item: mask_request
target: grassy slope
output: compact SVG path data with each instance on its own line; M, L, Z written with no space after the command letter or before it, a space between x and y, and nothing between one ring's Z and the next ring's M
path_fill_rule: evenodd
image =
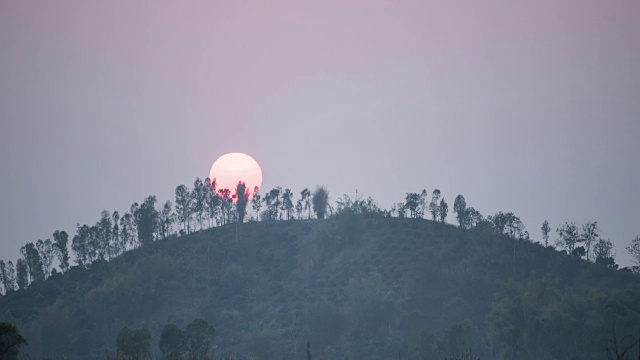
M17 324L31 344L24 351L35 356L68 354L73 358L99 357L114 346L116 333L122 326L149 326L156 342L161 327L169 321L183 326L194 318L201 317L216 325L218 350L261 354L266 358L303 358L303 343L309 338L326 354L347 354L355 358L374 353L383 358L407 349L409 340L422 325L437 335L454 322L471 319L482 334L487 332L486 316L499 281L510 278L523 283L533 270L538 274L552 273L571 286L618 287L639 283L638 278L581 261L531 243L457 229L452 226L424 220L347 216L327 221L288 221L225 226L159 242L127 253L109 263L95 264L89 269L76 268L0 299L0 318ZM352 316L358 309L353 291L355 279L381 279L381 291L392 304L389 316L379 321L360 322ZM326 309L334 309L336 314L324 316ZM321 321L311 315L320 311Z

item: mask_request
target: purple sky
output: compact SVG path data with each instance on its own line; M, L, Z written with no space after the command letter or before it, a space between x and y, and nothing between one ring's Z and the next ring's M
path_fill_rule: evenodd
M640 231L640 145L640 1L544 0L525 2L491 1L370 1L272 2L268 5L245 2L179 1L4 1L0 3L0 241L0 258L14 261L23 243L49 237L58 228L74 233L76 223L96 223L102 209L123 211L149 194L173 200L174 187L182 182L191 187L195 177L205 178L213 161L224 153L238 151L252 155L263 167L266 189L280 184L298 193L302 188L326 184L334 200L341 194L358 192L375 197L383 208L402 200L406 192L439 188L451 206L457 193L486 215L502 210L519 214L534 239L540 239L540 224L548 218L554 230L561 222L597 220L616 246L619 263L630 265L624 248Z

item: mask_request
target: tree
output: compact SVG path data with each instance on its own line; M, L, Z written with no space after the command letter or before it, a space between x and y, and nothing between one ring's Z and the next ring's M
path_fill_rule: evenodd
M193 199L192 198L193 213L198 215L198 221L200 229L202 229L202 217L204 213L206 208L207 198L207 191L206 186L200 178L196 178L194 182L194 186L193 190L191 194Z
M589 222L585 223L582 227L582 231L581 235L583 242L584 240L586 256L587 260L589 260L589 256L591 247L593 243L594 243L599 239L600 235L600 230L597 221L592 221L594 222Z
M518 217L514 213L510 212L505 213L501 211L492 216L489 216L489 220L493 223L496 233L502 235L507 235L515 239L516 238L520 239L527 238L524 225Z
M236 187L236 192L234 196L236 203L236 212L237 218L239 223L243 223L246 213L246 208L248 203L249 197L249 193L247 189L245 183L240 181Z
M124 252L124 248L121 248L120 235L120 228L119 224L120 216L118 211L114 211L111 218L112 220L111 238L110 251L112 257L116 257Z
M301 191L301 199L304 204L304 208L308 213L308 219L312 218L311 217L311 203L310 199L311 197L311 193L309 189L306 188Z
M581 242L577 226L573 223L566 222L564 225L557 228L556 231L560 238L557 244L566 249L568 254L573 254L574 249L577 244Z
M485 220L481 213L474 208L472 207L468 207L470 208L467 208L465 213L466 219L466 224L469 229L474 228L479 224L485 222L490 222L491 224L492 229L493 227L493 223L489 220Z
M410 217L417 218L422 216L421 209L421 204L422 198L420 194L416 193L407 193L405 199L404 207L409 210Z
M289 220L291 219L291 214L294 208L293 199L293 194L291 190L292 189L285 189L282 195L282 209L286 215L288 221Z
M162 239L166 239L171 233L172 225L174 221L174 217L172 209L172 205L171 201L166 201L159 215L160 217L159 221L160 227L160 235Z
M111 246L112 232L113 224L111 218L111 214L106 210L101 211L101 217L96 225L98 245L97 254L98 252L98 258L102 260L111 258Z
M13 263L10 260L6 265L4 261L0 260L0 281L5 290L5 294L16 290L15 277L15 271Z
M31 241L22 247L20 251L24 258L27 264L29 277L31 282L44 280L45 276L44 270L41 258L39 253L35 245Z
M69 235L64 231L56 230L53 234L53 248L56 255L58 257L60 269L64 272L68 270L70 265L69 262L70 259L68 247L68 243Z
M208 214L209 220L209 226L212 227L214 226L214 222L217 218L220 204L220 199L217 194L215 190L216 186L216 182L207 177L205 180L206 185L206 209Z
M188 350L191 357L202 358L208 355L213 345L213 341L215 333L215 329L206 321L202 319L194 319L187 327L185 333Z
M190 223L192 204L192 197L188 189L185 185L180 185L176 187L175 192L176 199L175 200L175 209L178 219L182 223L183 231L187 234L191 232L190 227Z
M137 231L134 223L132 213L126 212L120 220L120 246L119 246L122 250L122 252L126 251L127 243L130 247L134 247L137 242L136 240L137 236Z
M443 197L440 202L438 212L439 216L439 220L443 223L445 223L448 212L448 205L444 199Z
M466 206L466 201L463 195L458 195L454 201L454 211L456 214L456 218L461 228L469 228L469 224L468 213Z
M318 219L324 219L328 209L329 201L329 194L327 189L323 186L317 186L314 192L312 199L313 209Z
M262 206L262 199L260 195L259 194L255 194L251 200L253 209L255 214L255 219L258 220L259 220L260 214L260 210Z
M132 358L150 358L150 349L151 333L147 328L133 329L124 326L118 333L116 339L116 343L117 353L120 355Z
M635 263L639 266L640 266L640 236L636 236L636 238L631 241L631 243L626 249L628 252L632 257Z
M135 222L138 234L138 238L141 245L149 244L155 240L155 235L157 231L159 223L159 214L155 207L157 200L155 196L151 195L146 198L140 206L133 214L134 222Z
M185 333L175 324L171 323L165 325L161 331L159 343L159 347L165 359L172 360L177 359L181 359L187 348Z
M0 360L10 360L17 359L19 349L21 345L26 345L27 343L26 339L21 335L15 325L5 322L0 322Z
M595 257L595 263L608 267L616 268L619 266L615 262L615 255L613 252L613 244L610 239L605 240L601 238L593 245L593 253Z
M49 276L51 269L52 262L55 255L51 240L47 239L45 240L38 240L36 243L36 247L38 251L41 260L44 273L44 276L47 277Z
M16 280L18 288L22 290L22 289L26 289L28 285L28 267L25 259L18 259L16 265Z
M441 193L439 189L435 189L432 194L432 199L429 205L430 212L432 216L432 221L437 221L439 217L439 202L441 194Z
M549 234L551 230L551 229L547 220L545 220L541 228L542 234L545 244L545 248L549 246L548 245Z

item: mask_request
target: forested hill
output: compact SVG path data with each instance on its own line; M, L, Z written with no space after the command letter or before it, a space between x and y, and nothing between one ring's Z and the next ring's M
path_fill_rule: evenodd
M95 262L87 268L78 266L0 298L0 320L15 323L29 343L21 352L34 358L64 355L71 359L102 358L107 351L114 352L116 335L122 327L147 327L152 335L152 351L158 356L158 335L166 323L183 326L196 318L203 318L216 327L215 346L217 354L235 353L241 358L253 354L262 359L305 359L304 343L310 339L316 357L363 359L386 359L390 358L421 359L444 355L463 347L487 358L498 358L502 351L522 351L533 342L518 339L528 319L514 319L507 305L520 300L497 294L501 289L501 281L511 278L516 282L505 287L531 296L533 286L545 287L555 294L550 301L544 291L533 312L544 318L544 305L554 301L561 305L570 294L591 294L579 304L608 301L597 294L630 286L636 289L624 292L627 300L639 299L640 277L594 264L530 242L426 220L343 214L328 220L299 220L233 224L154 242L126 253L110 262ZM556 331L569 331L568 325L582 328L580 315L573 308L566 323ZM638 312L637 303L627 308L628 314L608 314L613 318L630 318ZM500 326L511 326L512 339L500 334ZM493 300L505 302L499 309L491 310ZM604 325L610 320L604 316L592 315ZM584 285L598 290L581 292ZM603 338L611 333L600 326ZM572 307L556 306L559 313ZM540 278L551 273L557 280ZM601 351L595 358L604 358Z

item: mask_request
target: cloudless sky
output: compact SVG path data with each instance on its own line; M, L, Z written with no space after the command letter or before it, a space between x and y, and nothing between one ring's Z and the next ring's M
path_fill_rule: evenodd
M387 209L409 192L439 188L452 209L456 194L487 216L501 210L518 214L535 240L540 240L540 224L548 218L553 229L566 221L597 221L616 246L618 263L631 265L624 248L640 231L640 4L637 0L439 1L119 1L2 1L0 9L0 259L15 261L23 243L48 238L57 228L74 234L76 224L95 224L102 209L124 211L134 202L154 193L161 202L174 199L174 189L181 182L191 187L196 177L205 178L213 161L223 153L240 151L252 155L264 168L264 190L279 185L298 191L326 184L334 201L342 193L371 196Z

